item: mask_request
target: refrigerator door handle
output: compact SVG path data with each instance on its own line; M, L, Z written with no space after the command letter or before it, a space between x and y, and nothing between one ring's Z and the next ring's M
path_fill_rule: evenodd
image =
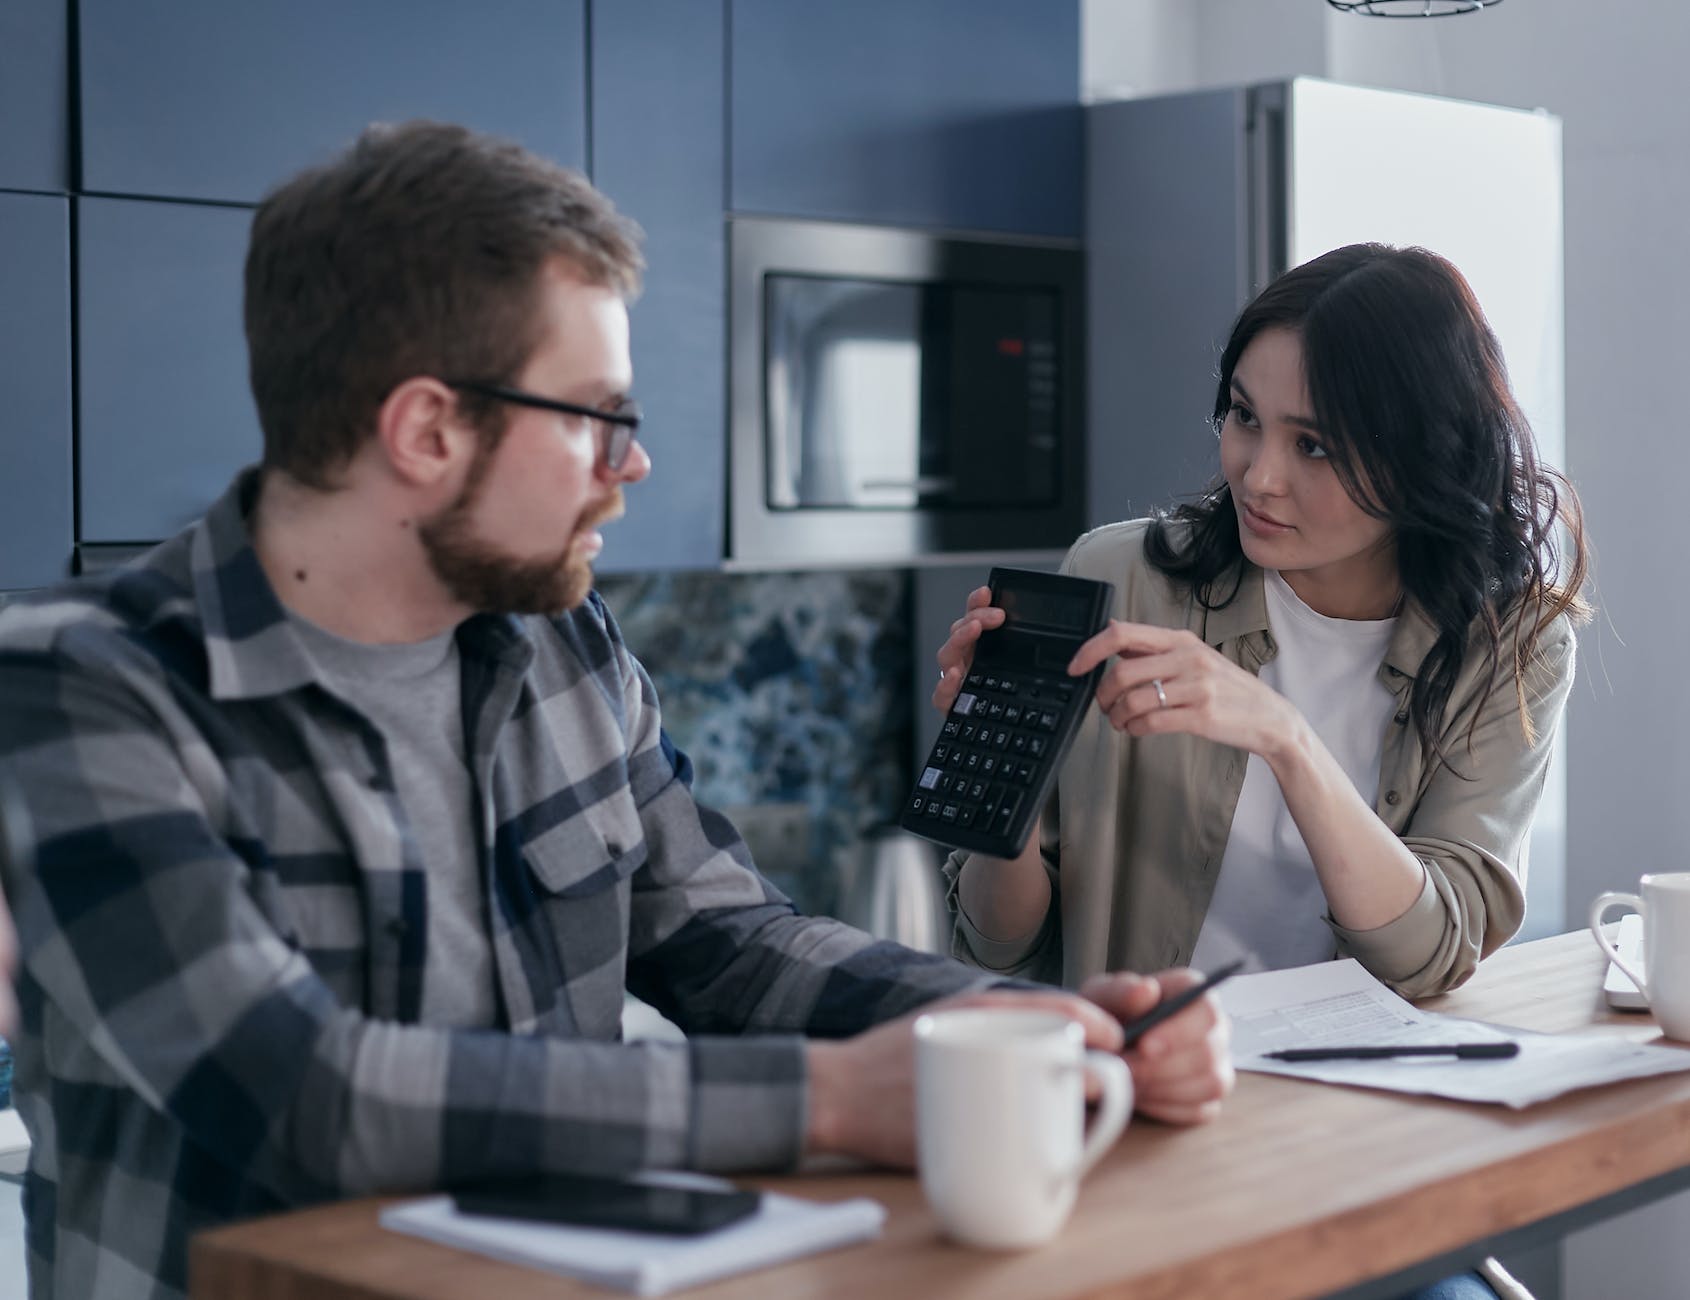
M1244 226L1248 243L1243 262L1249 282L1241 287L1239 302L1247 302L1288 268L1290 193L1290 159L1288 155L1286 121L1289 109L1284 85L1265 85L1251 88L1248 94L1245 161L1247 171L1245 191L1249 211Z

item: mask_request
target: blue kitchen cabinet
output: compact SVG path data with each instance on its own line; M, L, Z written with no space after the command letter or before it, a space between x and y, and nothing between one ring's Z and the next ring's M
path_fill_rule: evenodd
M808 4L782 0L734 0L731 9L731 208L743 212L905 225L1077 237L1081 234L1083 123L1079 99L1079 7L1076 0L1031 4L1021 0L862 0L849 4Z
M5 0L0 5L0 188L62 192L69 186L67 154L68 88L67 0Z
M724 0L658 0L652 3L598 0L592 11L592 166L594 182L645 229L645 291L630 310L635 387L645 415L640 437L653 459L652 476L629 490L629 517L609 530L600 568L610 570L714 567L722 556L725 472L724 69Z
M247 379L247 359L241 314L242 276L251 212L243 208L82 197L78 202L77 264L80 540L87 543L142 543L169 537L204 511L239 467L257 459L262 448Z
M79 0L81 188L84 192L250 202L302 167L327 158L371 121L425 117L451 121L512 137L556 161L581 168L585 161L586 84L584 0L278 0L173 0L165 6L129 0Z
M69 200L58 196L0 193L0 590L41 586L67 575L73 542Z

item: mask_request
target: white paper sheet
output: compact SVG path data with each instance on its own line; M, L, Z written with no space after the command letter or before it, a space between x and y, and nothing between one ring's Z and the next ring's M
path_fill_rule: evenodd
M449 1195L388 1206L379 1217L384 1227L518 1264L653 1296L877 1236L887 1215L881 1203L862 1197L835 1203L818 1203L765 1192L759 1209L748 1218L699 1236L679 1236L575 1226L459 1213ZM720 1180L685 1174L658 1174L646 1180L674 1185L727 1186Z
M1620 1080L1690 1070L1690 1050L1635 1042L1602 1034L1541 1034L1421 1011L1380 984L1353 959L1236 977L1215 991L1233 1021L1232 1050L1237 1069L1521 1108L1574 1090ZM1521 1045L1517 1057L1499 1060L1460 1060L1449 1056L1365 1061L1284 1062L1267 1059L1263 1053L1284 1048L1508 1041Z

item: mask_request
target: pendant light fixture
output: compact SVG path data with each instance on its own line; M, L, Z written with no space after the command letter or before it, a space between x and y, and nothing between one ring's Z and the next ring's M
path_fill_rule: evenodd
M1480 11L1501 4L1503 0L1326 0L1331 7L1342 12L1382 18L1436 18Z

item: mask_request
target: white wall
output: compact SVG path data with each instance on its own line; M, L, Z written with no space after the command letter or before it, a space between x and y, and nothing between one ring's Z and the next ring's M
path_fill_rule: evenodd
M1320 0L1084 0L1082 68L1089 97L1113 97L1110 86L1136 83L1146 93L1306 73L1361 83L1551 110L1564 122L1567 469L1582 496L1596 553L1598 621L1581 638L1580 675L1568 716L1568 917L1572 923L1596 892L1629 884L1643 871L1683 863L1690 848L1690 715L1674 667L1690 636L1690 602L1671 589L1684 564L1683 493L1690 488L1690 410L1677 377L1690 359L1690 32L1690 6L1677 0L1512 0L1482 13L1430 21L1379 20L1334 12ZM1564 1292L1568 1300L1681 1300L1690 1293L1690 1195L1568 1238Z

